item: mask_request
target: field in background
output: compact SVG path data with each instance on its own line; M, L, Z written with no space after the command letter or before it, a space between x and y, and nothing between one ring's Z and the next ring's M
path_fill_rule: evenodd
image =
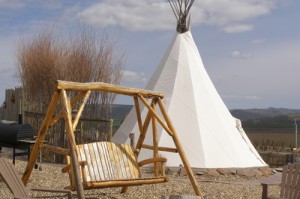
M264 161L272 167L282 166L290 162L298 161L300 156L300 150L295 150L296 146L300 148L299 138L298 133L298 126L300 126L300 111L292 109L279 109L271 108L269 109L258 109L240 110L236 110L232 111L232 115L237 118L241 118L243 127L246 133L254 146L260 154ZM297 144L296 141L296 131L297 133Z

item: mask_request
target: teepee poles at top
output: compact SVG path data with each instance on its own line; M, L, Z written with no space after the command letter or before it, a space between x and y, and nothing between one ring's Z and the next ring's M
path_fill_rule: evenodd
M177 20L177 27L176 29L178 33L183 33L187 31L188 31L189 28L187 22L187 17L194 1L195 0L168 0L169 4L170 4L175 16Z

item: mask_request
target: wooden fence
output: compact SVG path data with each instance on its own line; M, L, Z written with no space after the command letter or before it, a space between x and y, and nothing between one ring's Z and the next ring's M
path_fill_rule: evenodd
M81 118L76 128L75 133L76 143L79 144L88 143L96 141L111 141L113 128L113 120L111 119L106 120L102 119L91 119ZM57 124L50 128L46 136L46 140L47 144L64 148L67 148L67 141L63 119L57 123ZM28 123L32 125L37 133L43 121L45 114L26 111L24 111L24 123ZM65 157L58 154L55 154L47 150L43 150L43 161L52 162L56 162L61 163L65 161Z
M18 87L14 88L16 89L7 89L5 93L5 101L3 105L3 110L2 117L1 119L13 121L18 121L19 119L19 114L22 114L22 109L23 105L22 98L23 94L22 93L22 88Z
M44 113L39 113L26 110L24 103L23 97L22 88L19 87L14 89L7 89L5 93L5 104L3 104L2 117L1 119L31 124L37 134L41 125L44 119L45 115ZM87 143L95 141L110 141L112 137L113 131L113 119L95 119L81 118L78 123L77 128L75 132L76 143L79 144ZM63 119L54 126L50 128L46 138L46 142L51 145L60 147L67 148L66 136L64 123ZM60 155L44 150L43 151L43 161L52 162L62 162L66 159Z

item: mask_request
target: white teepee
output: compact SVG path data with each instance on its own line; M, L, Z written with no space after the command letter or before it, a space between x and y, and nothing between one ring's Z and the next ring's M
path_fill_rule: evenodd
M165 93L164 102L177 132L186 155L192 168L234 168L257 167L266 166L266 164L261 158L251 143L241 127L239 120L233 118L217 92L204 67L198 50L195 44L190 31L180 33L178 26L176 31L178 31L164 57L149 81L145 89L157 91ZM135 109L132 109L121 126L117 131L113 137L113 142L124 143L129 143L129 133L135 133L135 139L139 138L139 129L136 117ZM176 153L164 152L159 152L160 156L168 158L167 166L172 167L177 167L182 165L180 157ZM166 133L162 133L163 129L159 126L158 130L159 138L159 146L175 148L170 136ZM152 157L152 151L143 148L139 155L139 159L143 159ZM147 133L144 144L152 145L152 140L151 133ZM146 117L146 110L141 109L142 115ZM148 131L152 131L151 127Z

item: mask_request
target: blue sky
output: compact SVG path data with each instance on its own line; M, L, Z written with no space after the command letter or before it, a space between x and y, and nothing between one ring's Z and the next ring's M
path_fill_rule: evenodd
M264 108L273 107L296 108L300 109L300 94L299 90L300 80L300 26L298 22L300 15L300 1L290 0L196 0L192 9L192 33L199 50L206 69L224 102L230 109L241 108ZM106 31L112 40L117 39L117 48L125 52L127 56L122 84L128 86L143 88L163 56L175 33L175 18L167 1L161 0L104 0L100 1L50 0L45 1L29 0L0 0L0 102L4 102L5 89L20 85L20 81L16 71L17 61L16 57L19 38L30 39L35 32L53 25L60 27L61 31L67 33L79 24L90 26L99 32ZM119 99L119 103L128 103Z

